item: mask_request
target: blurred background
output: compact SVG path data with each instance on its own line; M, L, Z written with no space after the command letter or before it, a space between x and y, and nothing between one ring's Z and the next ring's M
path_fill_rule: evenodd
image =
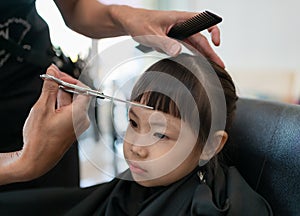
M123 4L151 9L168 10L182 10L198 12L208 10L221 16L224 20L219 25L221 32L221 45L215 49L225 63L227 70L232 76L237 86L239 96L299 104L300 100L300 29L298 23L300 16L299 10L300 4L297 0L288 0L284 1L274 0L258 1L260 0L246 1L230 0L226 1L208 0L150 0L146 1L132 0L117 1L113 0L100 1L106 4ZM115 145L115 141L111 141L112 128L106 130L108 135L106 139L99 139L94 137L95 129L90 129L80 138L81 178L81 186L84 187L111 179L116 172L127 167L117 159L122 157L120 145ZM117 42L122 38L115 38L96 40L92 40L76 33L66 27L53 1L37 0L37 7L40 14L49 24L52 43L60 48L75 61L78 55L87 59ZM113 143L110 148L104 145L104 140ZM95 63L97 73L100 66ZM202 32L209 38L208 32Z

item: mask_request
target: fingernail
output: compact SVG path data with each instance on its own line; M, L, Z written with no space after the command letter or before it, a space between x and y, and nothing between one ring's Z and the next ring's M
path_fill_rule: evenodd
M48 67L46 73L50 75L54 75L52 76L56 75L57 71L56 67L52 64L52 65Z
M50 75L54 75L55 74L55 70L53 68L49 67L46 72L46 73Z
M169 50L169 52L168 52L170 56L174 56L178 55L181 49L181 46L178 44L173 44Z
M56 65L52 63L50 67L51 67L57 71L60 69L56 66Z

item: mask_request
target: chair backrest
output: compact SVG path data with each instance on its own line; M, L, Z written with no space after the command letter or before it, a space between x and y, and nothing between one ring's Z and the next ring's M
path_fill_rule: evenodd
M234 164L252 188L260 194L270 203L275 215L300 215L300 106L296 105L274 102L242 98L238 100L236 116L232 127L229 133L229 140L224 151L233 160L229 161Z

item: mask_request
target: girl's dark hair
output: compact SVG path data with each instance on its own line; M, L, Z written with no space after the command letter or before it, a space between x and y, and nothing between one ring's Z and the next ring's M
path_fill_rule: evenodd
M212 120L212 111L211 104L218 106L218 101L212 101L212 98L208 96L207 87L212 88L217 92L223 92L226 104L226 121L225 128L219 128L227 132L231 125L236 107L237 97L234 84L229 74L223 69L213 62L208 62L203 56L195 56L187 54L180 54L179 56L161 60L155 63L146 70L139 79L132 90L131 100L151 106L156 110L164 112L188 122L195 131L199 137L198 142L204 144L206 141L211 128ZM214 81L210 78L212 75L218 79L219 85L215 85ZM200 119L200 127L197 127Z

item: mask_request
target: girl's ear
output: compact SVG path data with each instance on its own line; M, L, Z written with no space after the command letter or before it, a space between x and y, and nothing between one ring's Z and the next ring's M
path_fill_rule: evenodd
M228 138L228 136L227 132L221 130L216 132L215 132L214 136L213 140L214 138L214 142L216 142L216 145L219 144L218 148L216 150L215 155L219 153L223 148Z
M200 156L199 165L200 166L201 166L207 163L211 158L219 153L223 148L228 138L228 134L225 131L221 130L216 132L215 132L213 136L210 141L204 147L202 152Z

